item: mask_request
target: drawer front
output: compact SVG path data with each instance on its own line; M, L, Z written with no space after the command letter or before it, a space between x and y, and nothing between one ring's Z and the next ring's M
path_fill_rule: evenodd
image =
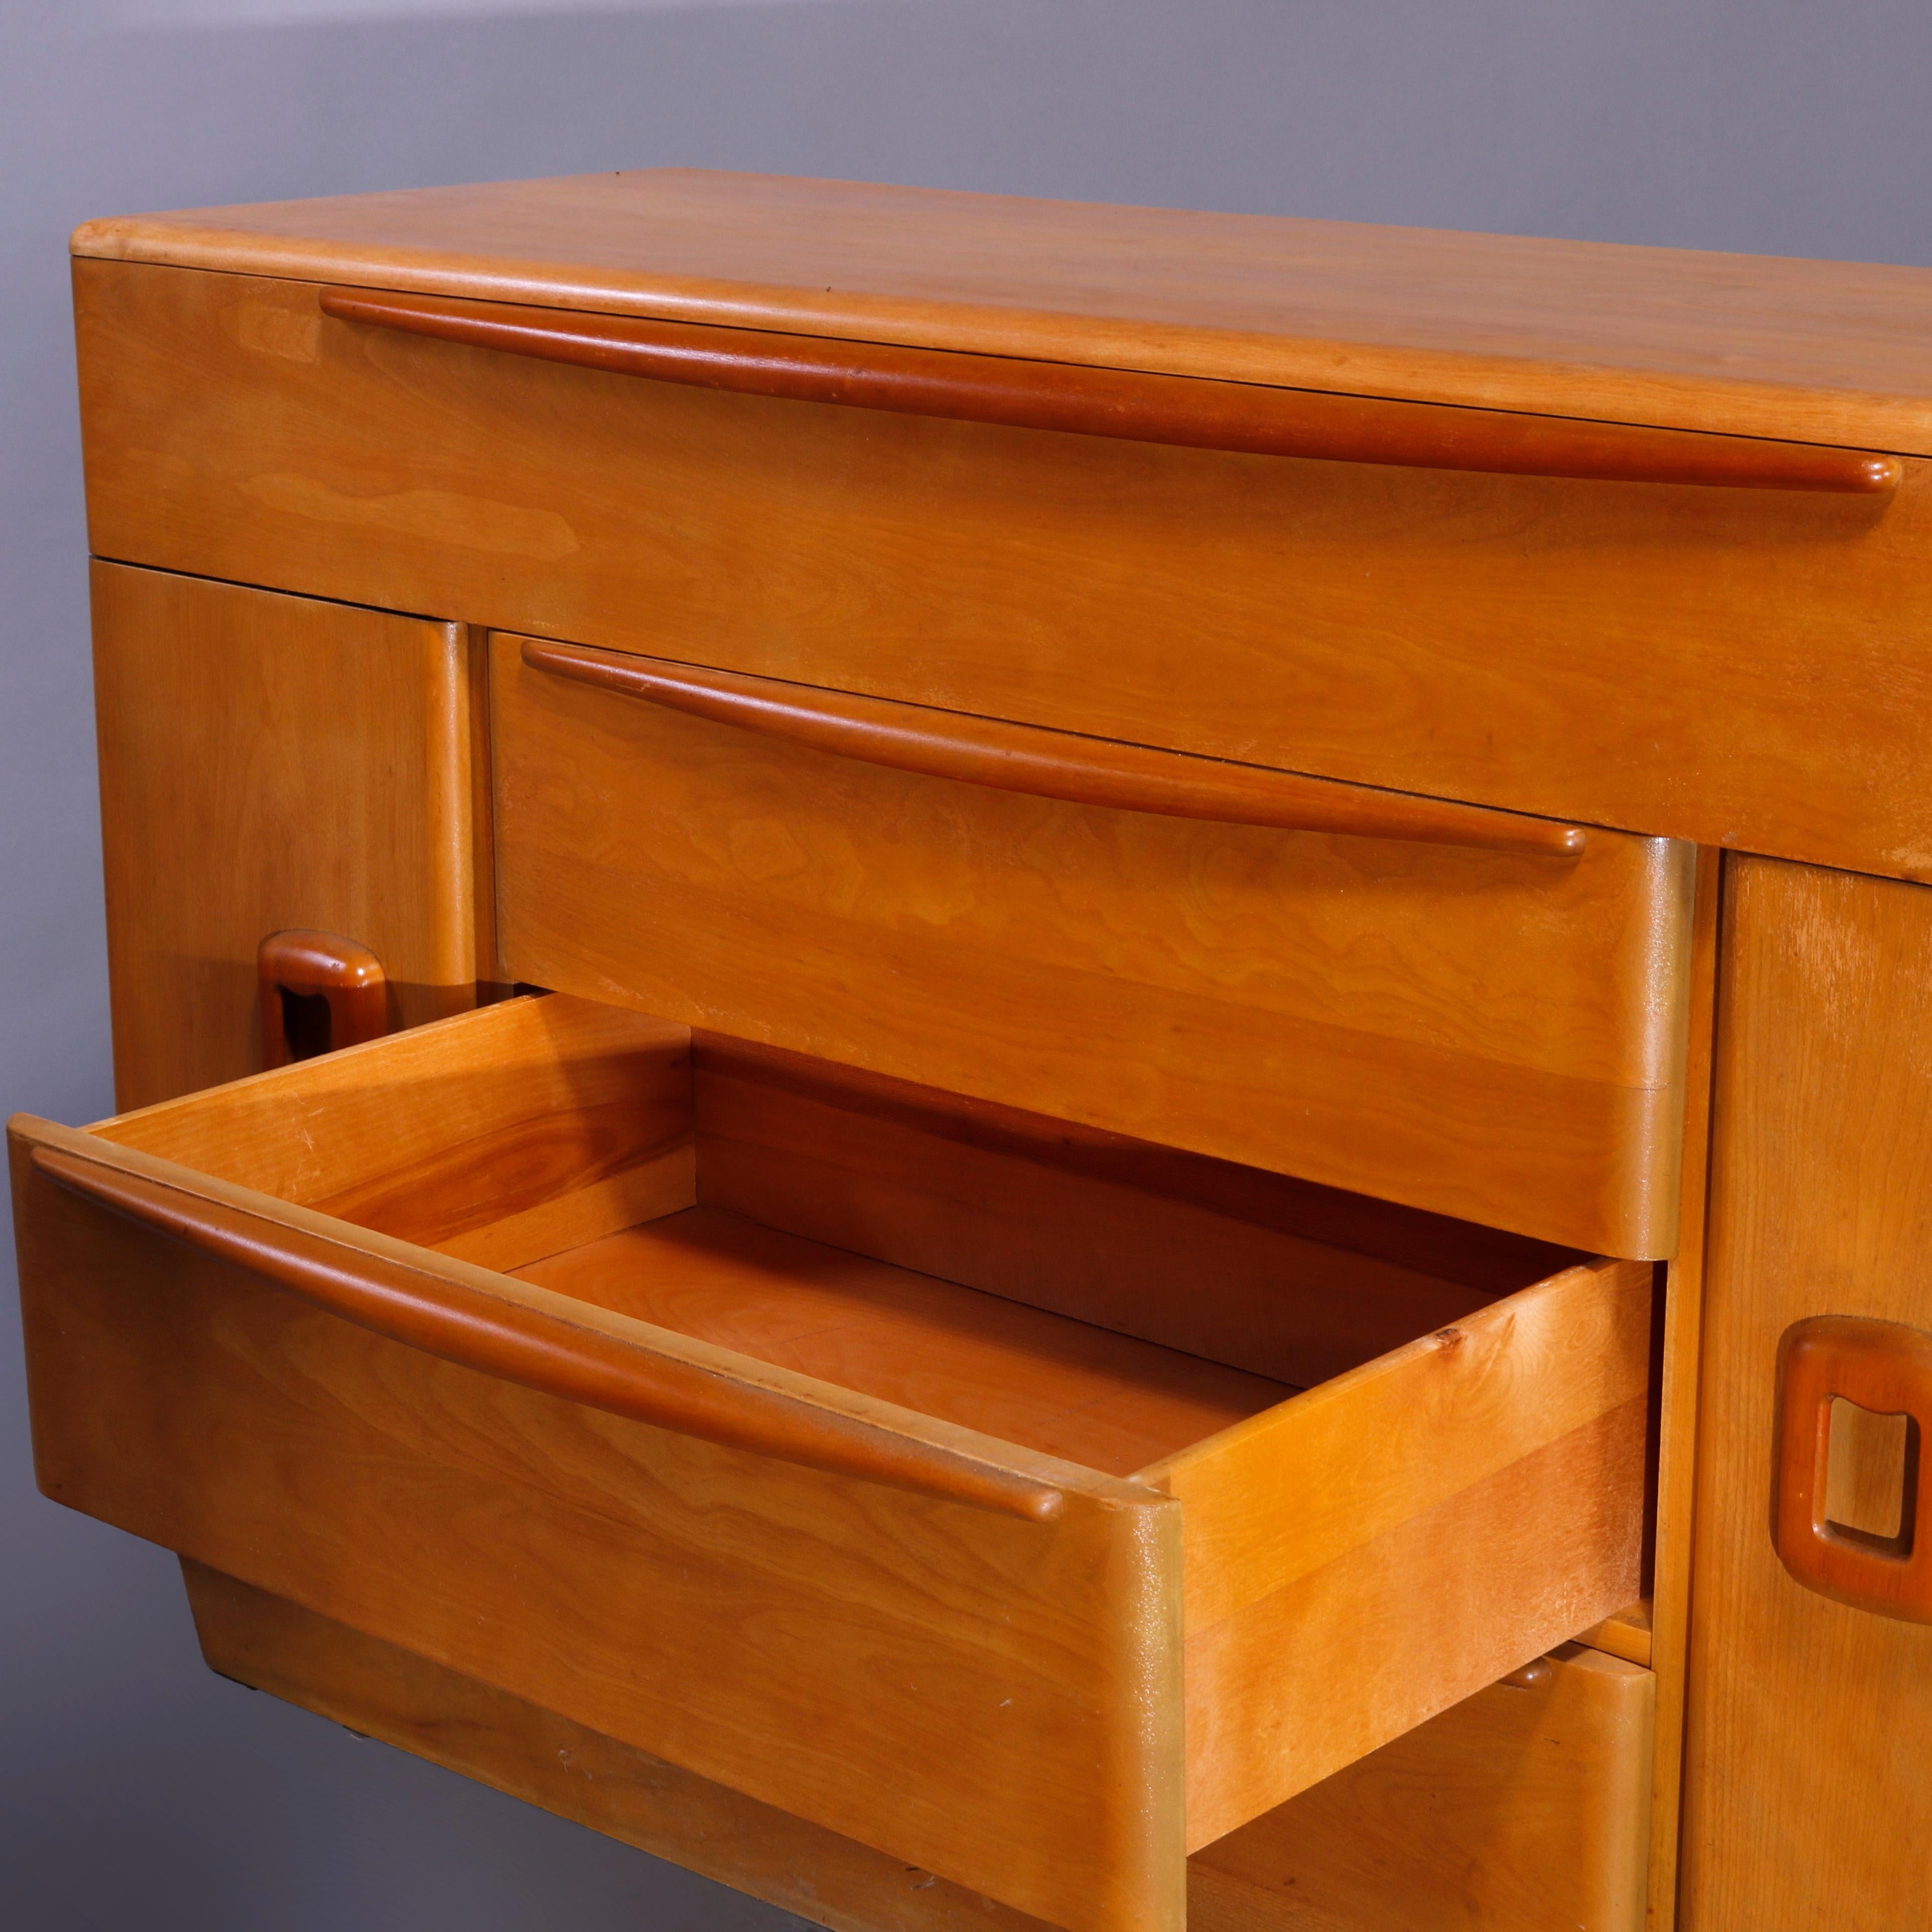
M608 1316L628 1340L758 1393L776 1386L891 1454L920 1448L1054 1488L1064 1507L1052 1524L702 1440L507 1381L322 1311L264 1276L62 1191L32 1166L29 1139L16 1136L14 1165L38 1478L50 1497L729 1785L1080 1932L1182 1932L1179 1504L1124 1484ZM489 1295L542 1301L542 1292L137 1154L109 1153L218 1206L238 1201L274 1222L355 1245L355 1256L403 1255ZM551 1124L496 1121L501 1154L560 1179L574 1162L608 1191L611 1146L584 1140L566 1107ZM591 1101L661 1114L650 1089L667 1073L688 1088L688 1065L659 1055ZM380 1112L412 1142L408 1089L429 1070L398 1055ZM354 1159L326 1138L340 1114L325 1099L306 1116L324 1150L308 1163L311 1184ZM463 1070L442 1063L416 1105L465 1117ZM33 1141L98 1155L88 1136L55 1130ZM542 1104L543 1080L524 1068L523 1106ZM584 1086L584 1064L567 1060L554 1080Z
M1190 1923L1234 1928L1304 1924L1346 1932L1639 1932L1645 1921L1655 1681L1648 1669L1568 1644L1555 1654L1496 1683L1207 1849L1191 1860Z
M92 543L101 555L1372 783L1911 877L1932 866L1932 814L1920 778L1932 690L1916 641L1932 624L1932 464L1912 460L1893 500L1490 476L1212 452L713 393L412 338L322 316L313 285L106 261L80 261L76 280Z
M590 688L526 664L518 639L494 640L492 684L501 953L514 976L819 1056L1612 1255L1663 1256L1674 1238L1690 848L1594 830L1576 860L1270 830L1078 805L865 764Z
M1641 1932L1654 1682L1646 1669L1568 1645L1509 1682L1495 1684L1344 1772L1191 1857L1187 1932L1252 1932L1264 1926L1364 1932ZM842 1932L1042 1932L1039 1922L717 1786L478 1682L190 1562L184 1570L203 1654L213 1669Z
M250 1584L1075 1932L1181 1932L1185 1858L1631 1598L1640 1580L1651 1275L1646 1264L1582 1261L1473 1229L1453 1255L1414 1216L1391 1231L1405 1267L1348 1244L1364 1204L1064 1127L1061 1136L707 1043L695 1065L684 1028L586 1002L520 1000L77 1131L20 1120L12 1150L37 1465L47 1494ZM1248 1305L1255 1281L1275 1290L1252 1324L1257 1354L1351 1292L1383 1306L1340 1372L1304 1392L1219 1358L1187 1304ZM1108 1284L1108 1252L1162 1255L1168 1322L1206 1352L1157 1342ZM1067 1224L1097 1231L1064 1256ZM1402 1633L1366 1654L1364 1630Z

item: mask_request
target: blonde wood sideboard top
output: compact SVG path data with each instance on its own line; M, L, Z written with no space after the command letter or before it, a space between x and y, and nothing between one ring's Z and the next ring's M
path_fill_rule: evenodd
M1150 209L685 169L659 169L118 218L88 223L74 237L76 254L1381 396L1924 454L1932 453L1932 269L1778 259L1274 217Z

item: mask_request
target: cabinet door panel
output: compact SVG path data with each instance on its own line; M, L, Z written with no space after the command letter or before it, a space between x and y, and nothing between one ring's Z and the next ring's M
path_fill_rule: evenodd
M92 566L96 686L117 1096L124 1110L256 1072L260 1066L256 949L271 932L315 928L360 942L380 959L391 986L391 1025L410 1025L473 1005L476 973L469 671L460 626L101 562Z
M1773 1546L1771 1511L1779 1341L1793 1323L1822 1313L1874 1318L1932 1330L1932 890L1758 859L1743 859L1730 873L1720 1006L1684 1846L1684 1932L1808 1932L1827 1924L1865 1932L1920 1932L1932 1916L1932 1628L1854 1609L1806 1588L1785 1571Z

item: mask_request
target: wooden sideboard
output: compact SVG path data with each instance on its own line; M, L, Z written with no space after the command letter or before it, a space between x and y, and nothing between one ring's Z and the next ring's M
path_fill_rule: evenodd
M38 1475L46 1493L177 1550L211 1665L846 1932L1439 1930L1921 1932L1932 1911L1932 1564L1918 1480L1932 1406L1931 1155L1932 273L664 170L104 220L74 238L119 1116L83 1130L19 1118L10 1134Z

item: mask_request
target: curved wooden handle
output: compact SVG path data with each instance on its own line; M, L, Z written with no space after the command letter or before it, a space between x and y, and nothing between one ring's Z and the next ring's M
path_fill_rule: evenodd
M289 1036L284 992L322 998L327 1004L330 1024L327 1052L382 1037L388 1030L388 994L384 968L370 949L338 935L310 929L288 929L268 934L257 947L258 988L262 1066L266 1070L286 1065L299 1056Z
M1829 447L1002 357L383 291L329 287L320 297L323 314L341 320L604 371L774 398L1244 453L1568 478L1862 494L1895 490L1902 467L1892 456Z
M477 1287L58 1148L40 1146L31 1155L33 1167L55 1185L252 1274L333 1314L403 1345L502 1380L669 1430L773 1458L1048 1523L1062 1514L1063 1494L1048 1484L650 1349L628 1338Z
M1828 1315L1802 1321L1785 1332L1780 1346L1778 1438L1772 1514L1773 1539L1779 1558L1796 1581L1837 1600L1883 1616L1932 1623L1932 1524L1925 1521L1922 1447L1932 1424L1932 1335L1900 1323ZM1897 1537L1879 1535L1832 1522L1827 1511L1832 1400L1840 1397L1876 1414L1907 1417L1901 1531Z
M1084 805L1218 822L1570 858L1583 852L1588 837L1583 829L1522 815L759 677L534 639L521 640L523 663L539 671L868 764Z

